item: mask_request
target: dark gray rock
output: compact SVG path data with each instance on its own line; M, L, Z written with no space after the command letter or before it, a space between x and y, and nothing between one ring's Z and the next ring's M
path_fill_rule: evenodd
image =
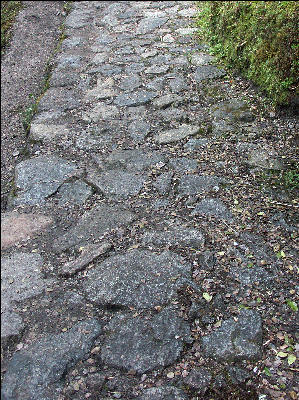
M160 133L155 137L155 141L159 143L160 144L164 144L176 142L181 140L189 136L192 136L198 133L199 133L200 129L198 126L183 124L178 128L166 131Z
M147 83L146 87L151 90L158 91L162 91L164 86L165 80L165 79L161 77L157 77L157 78L151 80Z
M125 171L118 169L114 169L109 171L101 173L89 173L86 180L98 190L106 196L111 198L120 199L124 199L128 198L132 196L136 196L141 190L147 178L143 175Z
M208 175L187 175L182 178L177 189L178 193L184 195L194 195L204 193L215 189L219 190L219 185L223 182L222 178L216 176Z
M56 335L49 335L35 344L31 345L28 349L17 352L8 365L2 388L2 395L4 400L49 400L55 398L62 388L62 379L66 372L75 364L86 356L90 350L96 337L101 333L101 325L95 320L88 320L81 322L74 326L67 332Z
M153 185L159 193L159 194L164 195L166 195L169 191L171 187L171 185L173 174L171 173L165 172L167 173L163 173L157 177Z
M88 198L92 193L92 191L91 187L84 182L79 180L78 180L74 182L65 183L61 186L58 192L59 196L59 200L60 204L64 204L67 202L77 204L83 204Z
M144 73L147 75L162 75L166 73L169 69L169 65L151 65L151 66L145 69Z
M182 91L187 89L188 87L187 83L185 79L181 77L174 77L174 79L170 79L169 81L169 85L173 93L178 93Z
M59 58L57 68L56 66L56 70L66 69L74 69L78 68L82 65L83 57L79 55L66 55L62 54Z
M209 65L205 65L197 68L194 75L194 78L196 82L200 82L204 80L211 79L215 79L220 78L225 76L226 74L225 70L219 68L215 66Z
M66 234L54 241L54 245L53 246L55 250L60 251L67 249L80 244L90 243L94 237L96 240L108 231L115 229L123 225L128 225L134 220L135 216L134 214L120 207L115 207L104 205L95 206L91 211L88 211L81 217L76 225L68 230Z
M158 314L154 315L151 320L140 317L133 317L117 316L112 319L110 323L106 326L107 336L103 342L101 354L101 359L103 363L116 368L129 370L133 370L140 374L161 367L167 366L175 362L180 355L183 349L183 342L191 343L190 330L189 325L182 319L177 316L176 311L170 308L166 308Z
M142 72L146 68L144 64L142 63L129 63L125 68L125 73L128 75L138 74Z
M140 77L137 75L132 75L134 76L129 76L123 79L120 83L119 87L123 90L128 91L132 91L140 87L142 83Z
M286 167L281 157L279 157L277 153L272 149L268 148L264 148L256 149L252 150L248 155L248 159L246 160L246 164L247 164L251 167L257 167L268 170L284 170Z
M221 220L221 219L229 221L232 221L233 218L231 213L221 200L217 199L207 198L197 203L194 209L191 214L192 216L196 215L211 216Z
M186 400L189 398L188 397L184 391L180 389L176 388L172 386L168 386L164 385L166 386L155 387L144 390L141 396L140 396L135 400Z
M238 384L243 383L251 377L250 373L246 370L245 369L234 366L231 366L227 368L227 372L229 376L229 378L233 384Z
M16 174L15 183L18 190L16 199L15 200L15 204L29 204L31 205L43 203L50 196L55 193L64 182L75 174L77 169L75 165L60 158L55 156L41 156L23 161L16 166Z
M176 295L177 290L182 284L190 279L191 266L180 257L170 252L164 252L160 255L147 251L133 250L125 254L113 256L96 266L89 274L82 287L82 289L89 300L102 306L134 307L138 309L151 308L169 303Z
M167 94L160 97L159 97L153 101L153 106L158 107L156 108L164 109L170 106L171 104L180 102L184 99L182 97L175 94Z
M188 385L191 388L196 390L202 395L205 393L209 386L211 381L212 375L206 368L202 367L201 368L193 369L189 372L188 376L184 378L184 383Z
M127 107L133 106L137 106L149 103L152 100L159 95L155 92L154 92L142 90L142 91L132 93L128 94L127 93L117 96L114 102L116 105L123 106L129 106Z
M149 17L141 20L137 28L136 33L137 35L148 33L152 31L157 28L159 28L165 24L167 22L168 18L157 18Z
M195 229L179 227L172 227L168 230L164 231L156 231L146 232L143 236L142 240L143 244L153 244L159 246L172 246L189 247L193 248L200 249L204 246L204 238L203 234L199 231Z
M246 288L250 286L255 286L268 287L275 277L272 275L263 268L259 266L253 264L252 267L248 260L249 267L231 267L230 272L231 276L238 280L243 288Z
M112 64L107 64L96 67L88 72L90 73L99 73L104 76L111 77L109 76L114 76L118 75L122 73L123 69L121 66L114 65Z
M260 315L256 312L250 309L241 311L237 322L232 318L223 322L221 327L214 332L202 338L202 348L205 355L214 359L224 361L256 360L262 358L262 323Z
M160 153L156 151L147 152L142 149L134 149L132 150L116 150L111 153L104 161L105 166L108 168L123 168L129 171L142 171L154 166L159 163L165 163L165 157Z
M161 120L169 122L176 121L182 122L186 122L188 119L188 114L183 110L182 110L175 108L168 108L168 109L161 111L158 114Z

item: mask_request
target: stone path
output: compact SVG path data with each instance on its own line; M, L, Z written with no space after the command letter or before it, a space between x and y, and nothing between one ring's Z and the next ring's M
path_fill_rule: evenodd
M72 2L72 9L65 22L66 37L57 56L49 87L41 99L30 129L28 148L30 155L15 167L15 196L10 198L8 210L2 217L2 336L5 362L2 395L4 400L65 399L195 399L232 393L236 385L257 399L255 366L262 360L265 330L262 313L257 304L238 307L249 298L253 301L271 286L280 273L281 264L252 221L249 210L257 213L264 202L245 168L267 168L274 163L283 168L275 149L265 153L262 142L256 140L263 124L257 113L240 91L231 87L226 71L215 65L205 46L198 43L192 18L197 12L194 1L112 2ZM243 176L248 178L244 197ZM292 233L294 228L283 220Z

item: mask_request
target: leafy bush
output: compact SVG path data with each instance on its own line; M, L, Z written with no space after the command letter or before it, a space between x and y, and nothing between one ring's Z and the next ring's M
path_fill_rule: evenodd
M295 1L205 1L199 3L201 9L198 18L199 35L210 44L213 54L228 67L239 72L256 84L269 95L275 104L288 104L294 97L298 96L298 73L297 75L299 50L298 37L298 15L299 7Z

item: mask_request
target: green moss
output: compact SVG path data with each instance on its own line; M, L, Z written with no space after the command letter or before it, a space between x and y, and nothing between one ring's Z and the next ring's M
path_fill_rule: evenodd
M10 40L12 26L18 13L22 8L22 2L20 1L2 1L1 4L1 57L4 53L5 49L8 45Z
M298 64L298 13L299 7L295 1L211 1L199 2L200 11L197 22L200 36L210 44L212 53L227 67L238 71L251 80L270 96L275 104L288 104L294 96L298 96L298 78L297 74Z

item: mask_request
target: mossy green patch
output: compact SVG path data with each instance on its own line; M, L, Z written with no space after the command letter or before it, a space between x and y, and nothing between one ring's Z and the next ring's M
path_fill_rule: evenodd
M267 93L276 105L281 104L289 104L293 98L299 95L298 90L298 73L297 75L299 50L298 39L298 3L294 1L244 1L240 2L230 1L206 1L199 2L200 10L197 21L200 37L210 44L212 53L227 67L240 72Z
M20 1L2 1L1 4L1 56L3 55L6 47L8 46L11 34L11 29L16 17L18 13L22 8L22 2Z

